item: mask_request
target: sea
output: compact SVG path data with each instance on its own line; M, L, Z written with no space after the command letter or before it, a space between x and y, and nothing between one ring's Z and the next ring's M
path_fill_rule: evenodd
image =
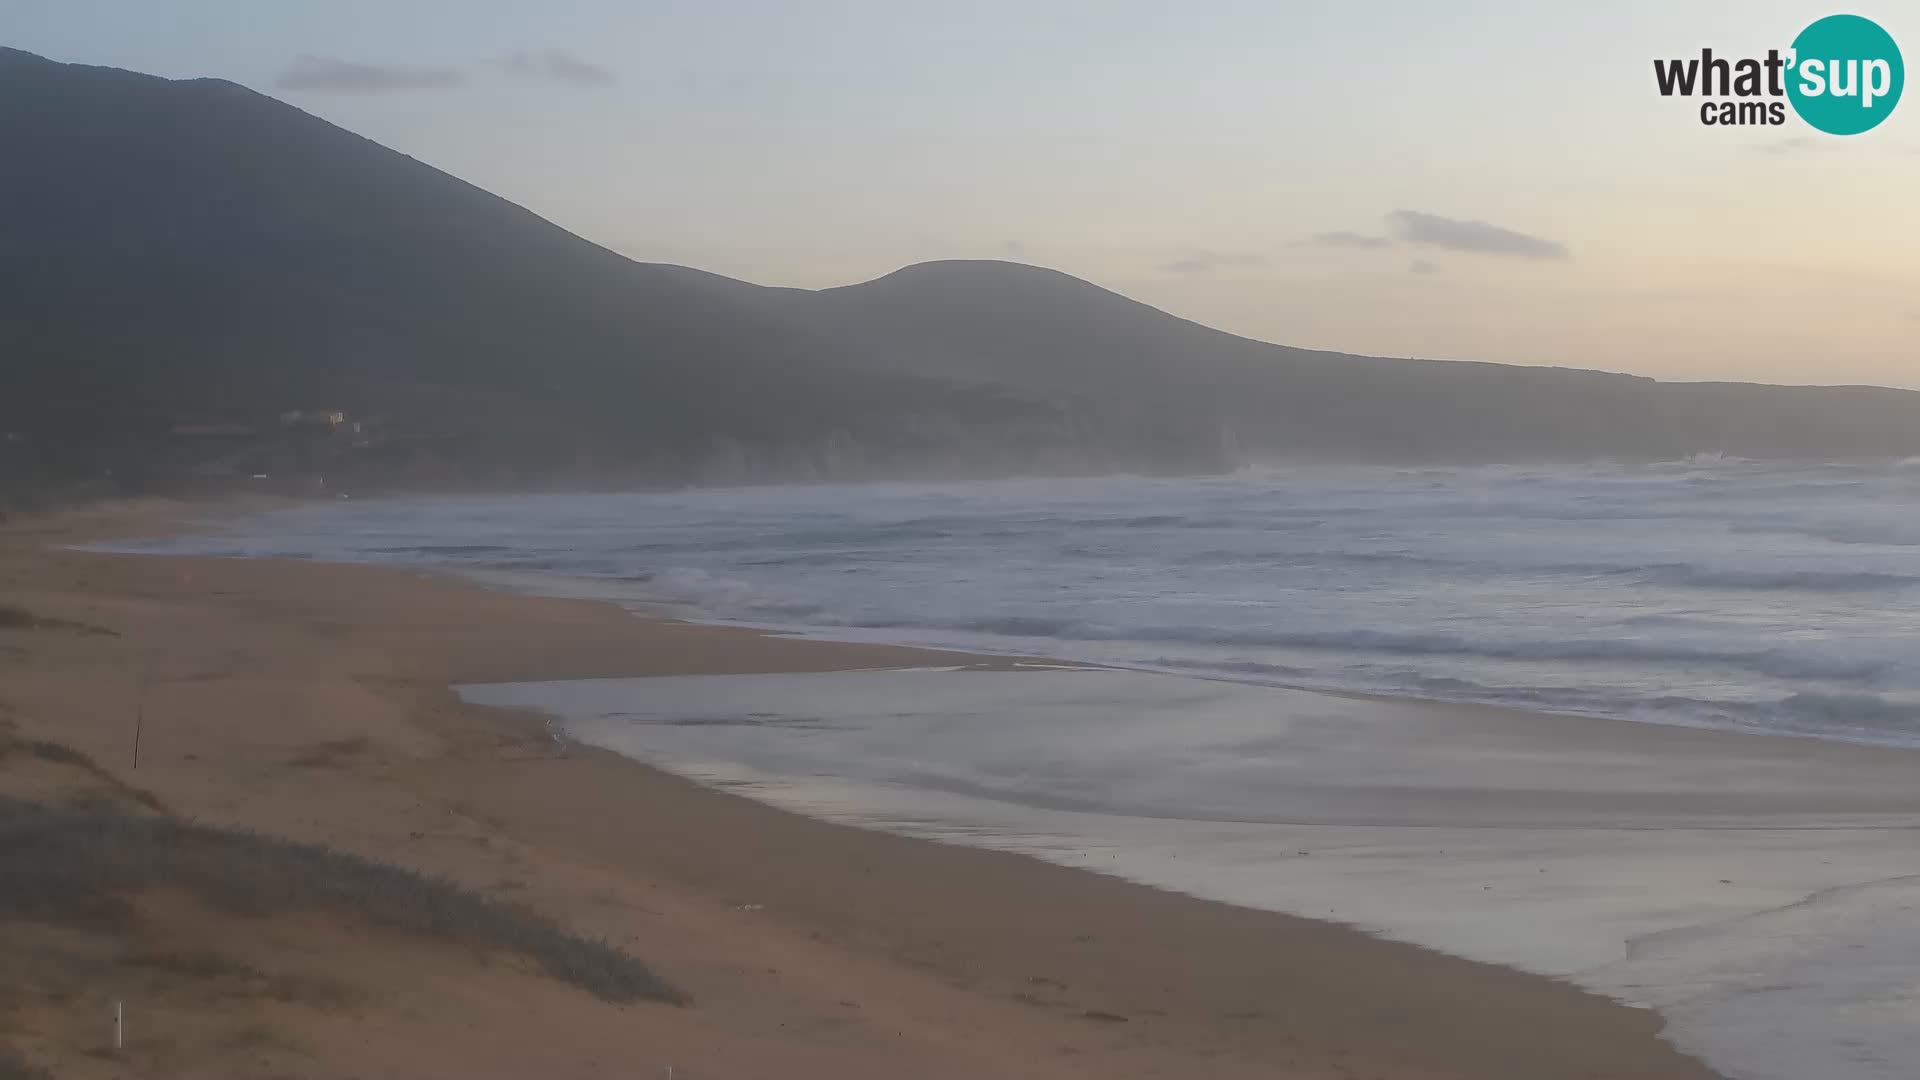
M642 612L834 640L904 643L1034 659L1013 671L922 670L608 680L461 686L469 701L546 710L560 739L591 743L790 810L856 826L1008 850L1232 903L1287 911L1561 978L1666 1016L1668 1037L1734 1080L1904 1080L1920 1073L1920 759L1893 751L1920 747L1920 462L1766 463L1710 455L1673 463L1458 467L1271 466L1204 478L1134 477L742 488L650 493L325 499L114 547L117 551L375 563L462 574L501 590L612 601Z
M138 547L143 550L382 563L464 571L500 587L607 599L690 618L834 639L893 642L1082 661L1252 683L1520 707L1652 723L1712 727L1902 746L1920 744L1920 460L1875 464L1775 464L1707 457L1667 464L1457 468L1273 467L1210 478L1031 479L973 483L787 486L658 493L328 500Z

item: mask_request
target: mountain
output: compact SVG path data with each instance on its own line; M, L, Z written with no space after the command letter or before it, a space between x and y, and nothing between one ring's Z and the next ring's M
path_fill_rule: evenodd
M1348 356L1268 345L1199 326L1055 271L995 261L925 263L858 285L818 291L766 288L682 267L636 262L575 236L504 200L278 101L222 80L175 81L0 52L0 492L113 477L121 488L228 482L258 474L330 475L360 485L634 484L1115 469L1197 471L1229 465L1230 454L1387 460L1674 457L1712 450L1755 457L1920 454L1920 394L1878 389L1672 384L1596 372Z
M880 370L936 375L1041 392L1094 394L1118 402L1216 419L1251 456L1378 461L1671 460L1706 451L1753 457L1851 458L1911 455L1920 451L1920 393L1874 387L1790 387L1721 383L1665 383L1642 377L1564 368L1356 356L1280 346L1235 336L1176 317L1055 271L1008 263L954 261L915 265L870 282L809 294L813 331L847 342L846 356Z
M0 49L0 320L0 431L10 438L17 477L83 473L161 460L185 465L206 451L231 458L232 441L171 433L268 427L279 414L312 409L381 420L381 451L356 458L435 462L426 480L519 483L567 473L634 482L801 477L875 457L917 467L976 457L990 470L1046 465L1073 452L1126 459L1124 445L1079 447L1059 405L971 384L835 367L836 346L772 316L756 300L769 290L683 268L637 263L577 237L504 200L270 98L219 80L170 81L117 70L59 64ZM250 460L298 463L318 450L304 434L291 449L276 437Z

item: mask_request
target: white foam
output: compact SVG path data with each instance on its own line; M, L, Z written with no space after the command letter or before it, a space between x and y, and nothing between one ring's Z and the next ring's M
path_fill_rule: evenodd
M1708 456L1669 466L1556 466L1402 469L1301 466L1201 479L1119 478L922 485L824 486L670 493L331 501L137 547L142 550L363 560L458 569L510 587L672 608L685 617L820 635L1068 659L1342 690L1540 707L1664 723L1755 729L1893 745L1920 745L1920 591L1919 472L1887 463L1762 463Z

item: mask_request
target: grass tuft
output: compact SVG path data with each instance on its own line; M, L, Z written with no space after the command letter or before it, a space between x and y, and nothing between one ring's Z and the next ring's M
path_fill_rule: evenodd
M62 744L46 740L17 738L6 735L0 728L0 761L14 754L23 753L41 760L80 769L90 774L112 789L114 794L131 800L156 813L166 813L164 804L150 792L124 783L85 753ZM86 792L76 798L81 805L111 809L112 797L104 792Z
M121 964L206 983L226 984L225 991L235 996L304 1004L319 1008L345 1008L355 997L347 987L327 980L283 973L270 973L212 951L202 950L147 950L131 952L121 957Z
M344 768L353 760L370 754L374 748L372 741L365 737L350 737L315 744L300 754L288 760L287 764L299 767L326 768Z
M5 1047L0 1047L0 1080L52 1080L51 1074L23 1060Z
M186 824L170 818L134 816L57 807L0 797L0 905L0 915L63 924L119 926L132 917L123 895L152 887L183 888L209 905L235 914L262 915L280 911L324 909L361 918L375 925L456 942L511 951L531 959L553 977L613 1002L647 999L683 1005L685 997L635 959L605 943L571 935L540 916L410 871L328 849L250 833Z
M210 950L181 951L177 950L151 950L129 953L121 958L121 962L130 966L152 969L191 979L244 978L259 975L255 969Z
M99 767L88 755L65 745L44 740L30 739L22 741L20 745L26 752L39 759L55 763L74 766L90 771L98 771Z
M20 607L0 603L0 630L65 630L93 636L120 636L116 631L93 624L39 615Z

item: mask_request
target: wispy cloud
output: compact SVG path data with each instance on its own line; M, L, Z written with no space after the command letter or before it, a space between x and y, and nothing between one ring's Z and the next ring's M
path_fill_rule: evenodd
M1441 273L1444 269L1441 264L1425 258L1415 258L1411 262L1408 269L1410 274L1419 275L1428 275Z
M1428 213L1402 209L1387 214L1388 223L1401 240L1409 244L1434 247L1451 251L1544 260L1563 260L1571 258L1570 250L1562 243L1476 220L1454 219Z
M449 68L374 64L299 53L273 84L283 90L331 93L379 93L449 89L465 84L466 74L460 70Z
M1347 248L1376 249L1390 247L1393 243L1392 239L1382 236L1365 234L1350 230L1334 230L1315 234L1297 243L1304 245Z
M504 73L518 79L587 88L597 88L613 85L617 79L611 70L582 59L568 51L559 49L523 50L514 51L492 62Z
M1159 268L1162 272L1184 274L1209 272L1219 269L1264 265L1267 261L1265 256L1249 252L1216 252L1203 250L1161 264Z
M1819 151L1834 145L1826 141L1806 136L1793 136L1756 145L1753 150L1766 155L1783 157Z
M681 70L666 83L666 88L683 95L717 99L731 99L738 98L765 87L764 73L743 69L699 69L689 68Z
M329 93L379 93L452 89L467 84L469 72L460 68L371 63L305 53L297 55L273 83L282 90ZM489 69L516 80L596 89L612 85L617 79L612 71L561 49L530 50L522 49L480 63L483 71Z

